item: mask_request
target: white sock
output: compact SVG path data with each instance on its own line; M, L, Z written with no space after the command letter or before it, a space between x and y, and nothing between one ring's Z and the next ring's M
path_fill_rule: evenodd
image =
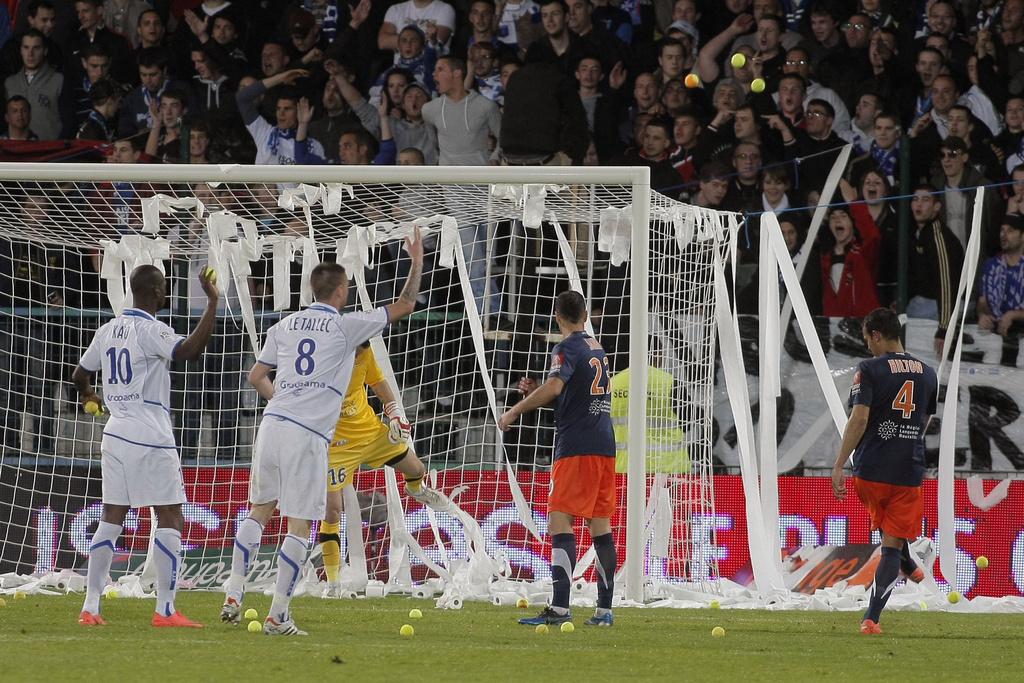
M100 611L100 597L106 584L115 549L116 542L122 531L122 526L99 521L90 545L87 574L87 592L83 610L98 615Z
M238 525L232 555L231 574L225 585L226 596L234 599L240 603L244 590L244 583L248 575L260 543L263 531L263 527L254 519L247 517Z
M175 613L174 602L180 564L181 534L177 530L169 528L158 528L154 534L154 546L153 559L156 565L157 579L157 599L156 612L164 616L170 616Z
M288 533L283 540L279 549L277 560L277 577L274 594L269 615L281 623L288 619L288 609L292 593L300 578L309 548L306 540Z

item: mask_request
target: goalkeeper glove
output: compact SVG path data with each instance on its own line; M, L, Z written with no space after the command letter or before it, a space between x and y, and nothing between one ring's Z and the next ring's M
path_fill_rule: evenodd
M386 404L384 408L384 414L388 421L388 438L390 442L396 444L408 441L411 437L411 426L397 402L393 401Z

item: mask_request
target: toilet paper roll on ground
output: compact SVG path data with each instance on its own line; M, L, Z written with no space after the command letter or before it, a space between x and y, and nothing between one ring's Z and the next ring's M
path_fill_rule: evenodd
M371 598L384 597L384 584L379 581L371 581L366 584L365 593L366 597Z

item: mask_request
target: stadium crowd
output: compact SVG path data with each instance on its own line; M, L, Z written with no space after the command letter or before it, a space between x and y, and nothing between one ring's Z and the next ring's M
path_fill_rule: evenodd
M742 311L757 313L756 268L761 214L776 212L793 259L809 251L803 283L813 314L858 318L878 306L898 303L900 209L909 204L909 262L905 270L908 315L936 320L936 350L950 318L972 222L976 186L989 185L982 209L982 250L975 299L979 325L1015 341L1024 324L1024 218L1024 0L377 0L235 0L33 0L0 4L0 76L6 101L4 141L100 140L113 160L131 163L649 165L654 189L696 205L744 212L736 295ZM805 245L808 222L833 164L847 142L854 148L816 243ZM34 259L7 249L2 306L24 305ZM95 273L98 265L85 256L76 273ZM35 303L66 294L44 286Z

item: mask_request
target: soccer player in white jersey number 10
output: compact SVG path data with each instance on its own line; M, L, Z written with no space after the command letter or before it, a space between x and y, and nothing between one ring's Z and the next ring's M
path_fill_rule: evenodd
M277 507L288 520L287 533L280 546L277 558L277 577L271 608L262 628L266 635L307 635L297 628L289 612L289 603L307 556L312 521L322 519L326 511L328 452L359 345L383 331L388 324L412 314L419 291L423 258L422 241L418 227L405 243L412 263L403 291L393 303L370 312L340 314L348 299L348 276L340 264L322 263L313 269L309 282L317 303L288 316L269 329L262 350L249 375L249 381L267 402L257 434L250 474L250 515L238 525L234 545L231 574L225 585L226 598L221 613L222 621L239 624L245 579L260 544L262 531Z
M153 558L157 572L157 606L151 624L160 627L202 627L175 610L174 603L181 549L182 505L186 500L178 453L170 419L170 362L199 358L214 330L218 298L214 271L205 268L199 279L209 302L195 330L186 339L154 317L164 306L166 287L164 275L154 266L144 265L131 272L130 283L134 306L100 327L71 377L87 412L98 414L105 402L111 416L104 426L101 447L103 513L89 547L86 600L77 623L87 626L105 625L100 613L100 599L129 507L151 506L157 515L157 527L153 534ZM94 390L90 374L101 372L103 392L102 402Z

